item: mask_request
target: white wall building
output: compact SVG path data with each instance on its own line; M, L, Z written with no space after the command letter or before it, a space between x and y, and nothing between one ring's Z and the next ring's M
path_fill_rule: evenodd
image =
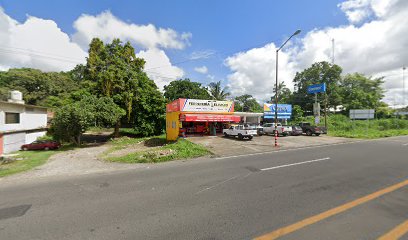
M30 105L26 105L22 99L21 93L17 91L11 91L11 97L8 102L0 101L0 155L19 150L21 145L32 142L40 136L44 136L46 134L47 120L47 109L48 108Z

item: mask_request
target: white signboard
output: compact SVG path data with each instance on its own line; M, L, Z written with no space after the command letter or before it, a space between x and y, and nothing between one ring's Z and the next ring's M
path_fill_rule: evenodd
M232 106L233 108L233 102L231 101L226 101L206 100L190 99L186 99L183 106L181 106L181 111L188 112L229 112L233 111Z
M374 119L375 110L373 109L354 109L350 110L350 119Z
M395 112L394 115L408 115L408 112Z

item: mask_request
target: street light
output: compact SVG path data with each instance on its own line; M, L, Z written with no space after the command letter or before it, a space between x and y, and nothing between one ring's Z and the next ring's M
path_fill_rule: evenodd
M406 69L405 65L404 67L403 65L402 71L402 75L403 89L402 93L403 97L403 108L405 108L405 85L404 72Z
M276 76L275 95L275 147L277 147L277 139L278 135L277 126L278 121L277 114L278 108L277 110L278 100L278 54L279 52L293 36L298 35L301 31L302 30L297 30L279 47L276 51Z

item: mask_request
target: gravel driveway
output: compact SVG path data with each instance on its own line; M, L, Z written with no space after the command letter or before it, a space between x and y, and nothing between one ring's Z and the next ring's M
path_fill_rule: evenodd
M0 178L0 183L27 181L37 178L55 177L79 175L102 172L107 172L115 170L120 170L140 168L145 167L145 164L132 164L108 162L100 160L99 155L110 148L108 144L103 144L58 153L50 157L50 158L45 164L28 171L2 178Z

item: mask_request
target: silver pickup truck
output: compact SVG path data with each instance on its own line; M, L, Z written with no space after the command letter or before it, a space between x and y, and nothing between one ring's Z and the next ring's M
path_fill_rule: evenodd
M223 133L225 137L230 137L230 136L234 137L238 137L238 139L243 140L241 139L247 138L250 140L252 139L254 135L257 135L257 130L253 130L255 129L248 127L243 126L245 125L235 125L237 126L232 126L227 129L223 129Z
M266 134L274 134L275 132L275 123L265 123L263 126L263 133ZM285 126L281 126L283 125L280 123L277 124L277 129L278 135L282 135L285 136L289 135L292 130L290 126L290 130L288 126L285 130Z

